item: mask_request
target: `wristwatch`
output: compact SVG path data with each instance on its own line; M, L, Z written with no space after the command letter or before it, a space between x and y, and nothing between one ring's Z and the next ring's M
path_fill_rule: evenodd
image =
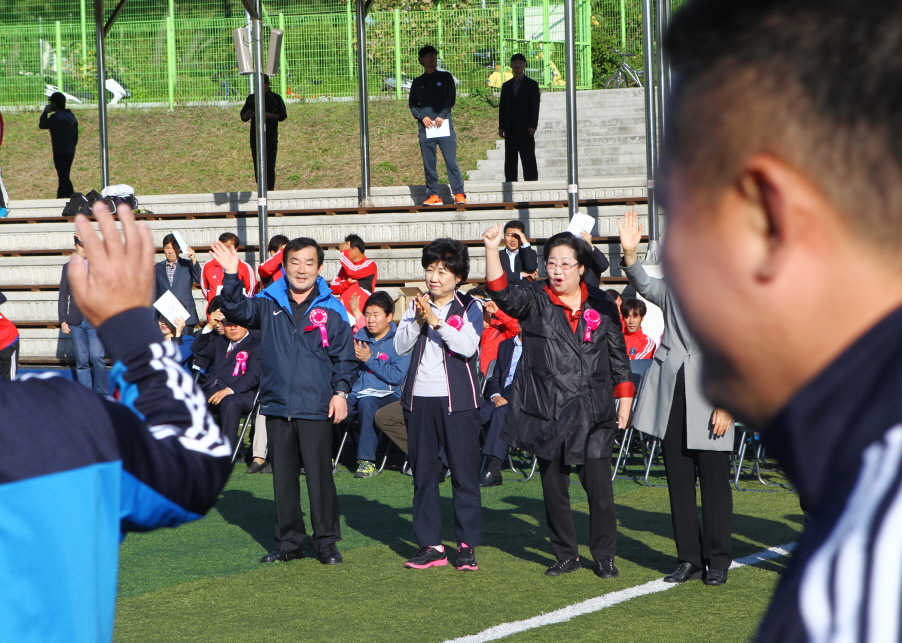
M432 325L433 330L437 331L442 328L445 324L444 320L440 318L439 318L436 323Z
M334 394L341 397L345 399L348 399L348 393L343 391L336 391Z

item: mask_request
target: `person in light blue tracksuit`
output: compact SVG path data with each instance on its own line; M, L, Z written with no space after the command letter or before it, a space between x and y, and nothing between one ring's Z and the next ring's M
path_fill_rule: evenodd
M400 399L401 389L409 367L410 355L398 356L393 344L396 328L393 318L394 305L390 296L385 291L377 291L368 298L364 306L365 327L360 329L354 336L355 353L358 359L358 379L349 398L349 417L357 412L360 429L360 437L358 445L358 468L354 478L372 477L376 472L375 466L376 450L378 440L374 423L376 412L383 407ZM383 392L390 391L387 395L373 394L361 395L362 391L370 390Z

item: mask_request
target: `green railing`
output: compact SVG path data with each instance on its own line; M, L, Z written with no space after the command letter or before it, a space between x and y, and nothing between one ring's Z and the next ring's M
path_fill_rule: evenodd
M372 94L401 99L405 94L394 78L414 77L422 73L415 54L424 43L436 45L444 66L460 80L460 91L472 94L503 81L509 56L519 51L528 57L528 73L549 90L565 88L563 5L549 0L500 1L482 8L447 10L440 6L430 11L373 11L367 19L368 82ZM155 19L131 20L125 12L113 26L107 38L107 73L132 93L123 103L173 105L243 100L249 90L247 77L238 76L231 32L243 25L243 13L229 18L184 18L180 4L174 19L162 13ZM77 9L65 20L0 27L0 106L36 106L44 103L45 84L55 85L86 103L96 103L94 35L91 22L82 22ZM356 36L352 3L345 3L345 11L319 14L273 13L273 5L268 3L270 25L285 28L283 67L273 87L289 99L352 98L356 96ZM592 87L591 36L593 13L588 0L577 0L577 49L576 88L583 89ZM622 19L602 15L596 28L618 33L624 23L631 39L637 29L635 15L628 13L639 0L623 0L628 8ZM619 6L622 0L604 0L603 5Z

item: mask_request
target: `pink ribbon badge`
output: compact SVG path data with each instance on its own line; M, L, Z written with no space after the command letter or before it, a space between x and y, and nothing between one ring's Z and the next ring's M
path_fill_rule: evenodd
M232 376L235 377L239 375L244 375L246 371L246 365L249 355L246 351L241 351L236 354L235 361L235 366L233 371Z
M380 352L377 356L377 359L384 361L388 361L388 355Z
M584 311L583 315L586 325L584 337L584 342L592 342L593 331L597 330L600 326L602 321L600 313L597 310L589 308Z
M456 330L460 331L464 325L464 321L462 317L457 315L453 315L446 320L447 324Z
M319 328L321 334L323 347L328 347L329 343L326 328L328 316L325 310L318 308L310 312L309 317L310 322L314 325L305 327L305 331L309 331L314 329Z

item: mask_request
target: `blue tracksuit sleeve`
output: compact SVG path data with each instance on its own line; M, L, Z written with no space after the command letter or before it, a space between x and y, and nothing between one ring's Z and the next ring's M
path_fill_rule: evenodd
M221 292L222 304L222 311L228 320L249 329L260 329L260 315L263 304L262 299L244 296L244 285L236 274L225 273Z
M122 464L124 489L121 501L122 530L147 530L162 526L174 526L199 517L213 506L227 479L230 469L231 446L207 411L205 397L189 373L179 365L180 355L175 343L163 341L150 309L139 308L117 315L100 326L98 334L114 363L112 378L121 404L105 398L103 403L110 417Z
M386 352L388 360L379 360L375 354L366 362L366 368L373 372L380 380L391 386L400 386L404 381L408 372L411 355L409 354L402 356L397 355L392 346L391 352Z

